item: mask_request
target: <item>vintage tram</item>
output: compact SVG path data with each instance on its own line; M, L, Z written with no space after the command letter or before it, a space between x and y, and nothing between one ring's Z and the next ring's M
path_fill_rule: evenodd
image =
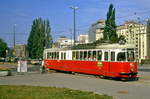
M43 67L46 69L58 70L63 71L75 72L89 74L97 75L105 77L109 77L126 78L137 78L137 63L135 60L135 55L134 46L129 44L125 45L113 44L109 44L111 45L103 45L99 46L95 49L82 49L78 50L60 49L53 48L49 49L45 49L43 55Z

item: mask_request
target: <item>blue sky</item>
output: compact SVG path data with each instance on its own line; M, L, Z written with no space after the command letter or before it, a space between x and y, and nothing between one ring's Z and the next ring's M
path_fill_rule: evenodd
M105 19L109 4L112 3L116 9L116 23L119 25L123 23L124 21L129 20L136 20L137 22L137 16L138 18L139 16L142 21L148 18L150 18L150 0L1 0L0 3L0 38L4 39L10 47L11 46L13 45L13 25L16 24L16 43L19 44L23 44L27 43L27 39L30 31L31 29L32 21L36 18L41 17L44 19L49 19L50 23L51 23L52 33L53 39L55 40L60 36L66 36L71 38L70 28L71 30L73 26L73 11L68 7L74 6L78 6L79 8L77 11L77 21L76 19L77 25L77 34L86 34L91 24L96 22L99 19ZM136 15L133 14L136 12Z

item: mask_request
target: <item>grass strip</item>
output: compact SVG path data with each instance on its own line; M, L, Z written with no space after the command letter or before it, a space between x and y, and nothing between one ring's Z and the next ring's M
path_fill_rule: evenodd
M112 96L102 95L96 94L92 92L86 92L77 90L73 90L64 88L48 87L31 86L14 86L0 85L0 99L113 99L113 97Z

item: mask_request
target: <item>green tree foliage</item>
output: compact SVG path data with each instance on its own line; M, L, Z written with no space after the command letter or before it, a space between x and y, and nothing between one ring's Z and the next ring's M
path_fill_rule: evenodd
M105 27L104 28L104 33L103 31L104 38L102 38L106 41L110 41L108 42L114 43L118 42L118 37L116 31L115 15L115 7L114 9L113 4L110 4L108 13L107 14L107 18L105 23L106 23Z
M118 39L119 43L126 43L126 40L124 35L120 35Z
M42 20L42 18L37 18L39 19L35 19L33 22L30 34L28 39L28 43L27 46L28 44L29 57L33 59L37 59L42 58L43 54L43 52L44 48L48 48L52 47L52 38L50 34L51 30L49 23L49 21L48 20L44 21L46 20Z
M6 51L8 48L6 43L0 38L0 57L6 57Z
M51 34L50 36L51 30L50 25L48 20L44 21L45 25L45 41L46 39L45 44L46 49L47 48L51 48L53 43L52 38Z

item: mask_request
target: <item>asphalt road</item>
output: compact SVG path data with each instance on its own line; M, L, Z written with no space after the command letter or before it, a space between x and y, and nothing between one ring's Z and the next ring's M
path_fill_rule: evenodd
M150 91L149 93L150 87L150 79L145 79L143 78L138 81L130 81L126 82L113 80L96 78L95 76L83 75L74 75L63 73L59 73L43 74L39 74L39 70L38 72L39 66L32 66L30 67L29 68L29 72L23 75L17 75L15 72L15 68L16 67L12 68L14 75L12 76L4 77L0 77L0 85L22 85L41 86L54 86L58 87L76 89L86 91L92 91L96 93L109 95L122 99L149 99L150 95ZM150 73L149 69L150 69L149 67L140 66L142 67L139 67L139 75L142 77L150 77Z

